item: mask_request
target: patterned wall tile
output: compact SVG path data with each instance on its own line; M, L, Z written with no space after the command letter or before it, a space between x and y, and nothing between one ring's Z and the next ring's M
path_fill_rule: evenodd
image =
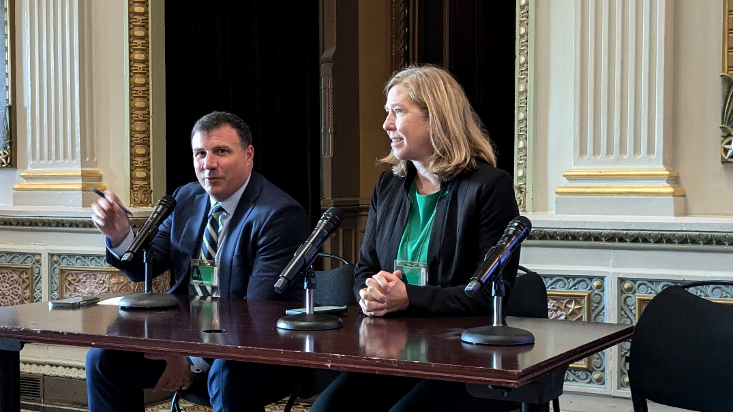
M35 254L11 252L0 252L0 306L5 306L26 303L38 302L42 300L42 278L41 271L42 259L40 254Z
M119 270L109 266L103 256L77 255L63 255L59 254L51 256L51 281L52 299L63 298L74 296L94 296L106 293L121 292L144 292L144 282L133 282ZM167 272L153 279L153 292L163 293L170 288L170 274Z
M605 283L603 278L594 277L555 275L542 275L548 292L548 316L552 319L560 319L570 321L589 321L600 322L605 320ZM565 376L565 383L576 386L601 387L606 385L606 352L604 351L590 356L578 362L571 364Z

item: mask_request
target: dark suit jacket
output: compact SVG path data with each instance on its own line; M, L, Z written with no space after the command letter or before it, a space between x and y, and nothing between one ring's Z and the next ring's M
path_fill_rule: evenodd
M445 315L484 315L492 313L491 287L484 287L482 291L471 298L464 293L464 288L490 248L498 242L510 221L520 214L514 195L513 182L509 174L482 161L476 170L462 172L452 180L441 183L441 189L449 192L440 198L437 205L428 247L428 282L427 286L406 285L409 301L407 313L414 316ZM408 176L404 178L393 175L391 171L385 172L380 176L372 196L364 240L361 248L359 261L356 265L354 292L359 300L359 290L364 287L366 279L383 270L393 272L399 245L408 220L411 204L407 194L416 174L414 168L410 168ZM519 247L502 272L507 285L506 303L512 285L516 277L519 260Z
M308 221L305 211L299 203L259 174L253 171L249 182L227 227L227 234L218 251L219 260L220 296L234 298L253 298L275 300L304 300L304 289L296 284L288 288L281 294L275 293L274 286L281 272L308 235ZM177 202L175 210L161 225L153 241L148 257L153 263L153 272L155 276L170 269L174 283L168 293L188 294L191 259L198 258L210 204L209 196L197 181L178 188L173 195ZM107 261L124 272L133 281L144 281L144 264L141 253L136 254L131 262L122 262L107 250Z

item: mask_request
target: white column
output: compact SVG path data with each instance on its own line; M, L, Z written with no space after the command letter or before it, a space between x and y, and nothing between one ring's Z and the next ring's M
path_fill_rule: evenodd
M559 214L618 214L672 216L685 214L684 189L677 184L678 173L670 167L671 149L672 46L673 0L642 0L636 1L614 0L575 0L574 7L575 46L574 55L575 100L573 105L575 121L572 168L562 175L569 181L556 189L555 211Z
M19 163L21 182L14 185L13 205L77 207L88 205L97 196L87 190L89 184L104 190L102 175L97 166L97 154L93 131L91 88L93 74L91 69L92 21L84 17L89 13L90 2L83 0L22 0L17 3L22 11L16 46L22 69L17 71L19 77L17 99L19 144L26 143L26 164Z

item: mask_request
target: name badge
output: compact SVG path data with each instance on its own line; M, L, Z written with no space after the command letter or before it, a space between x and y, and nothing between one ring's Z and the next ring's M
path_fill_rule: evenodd
M197 259L191 259L191 271L190 282L191 288L190 293L199 296L206 296L219 297L219 278L218 267L215 261L211 260Z
M403 260L395 260L395 270L400 270L403 274L404 279L406 280L408 284L422 286L427 285L427 265L426 263Z

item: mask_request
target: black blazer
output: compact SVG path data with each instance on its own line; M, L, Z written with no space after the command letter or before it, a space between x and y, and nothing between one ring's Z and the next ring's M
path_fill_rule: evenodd
M274 287L279 275L308 235L308 221L305 211L301 205L258 173L252 172L250 180L227 227L227 236L219 247L219 259L220 293L221 297L281 300L304 300L304 288L293 285L282 294L276 294ZM174 284L168 293L188 294L191 259L199 255L210 204L209 196L197 181L180 187L172 194L178 203L175 210L161 225L153 241L149 257L152 261L155 275L171 270ZM107 259L110 264L122 270L134 281L144 281L144 265L141 252L129 263L122 262L107 250Z
M449 191L438 202L428 248L428 286L406 285L409 301L407 314L420 316L431 315L483 315L492 313L491 287L486 287L472 298L464 294L464 288L489 249L497 243L510 221L519 215L518 208L514 195L513 182L509 174L486 163L481 162L476 170L463 172L451 180L442 184L442 189ZM406 178L395 176L390 170L381 175L373 192L364 241L360 253L360 259L356 266L354 291L359 300L359 290L365 287L365 280L381 270L393 272L399 244L407 222L411 204L407 194L416 172L413 167ZM519 248L503 271L504 278L507 284L507 295L504 302L508 300L510 286L516 277L517 267L519 263Z

